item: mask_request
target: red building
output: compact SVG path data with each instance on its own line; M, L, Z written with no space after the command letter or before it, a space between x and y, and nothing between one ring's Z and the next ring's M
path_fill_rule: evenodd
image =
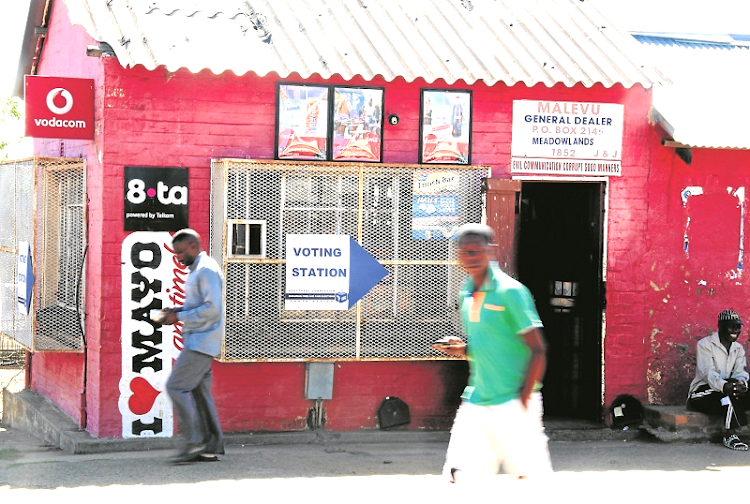
M545 325L551 353L544 392L547 415L602 420L613 397L628 392L644 402L681 401L695 341L715 325L715 314L728 304L745 313L742 267L746 151L693 148L690 166L662 142L667 133L649 121L653 84L670 82L647 61L635 39L611 25L589 1L541 0L511 7L452 1L265 1L212 3L69 0L32 2L21 74L92 79L95 123L94 140L37 138L34 153L47 163L85 166L85 213L71 219L84 223L69 270L84 264L80 281L66 287L51 242L30 238L37 271L56 270L35 286L27 332L2 331L30 348L29 385L97 437L171 436L173 419L162 387L180 343L179 328L152 328L143 315L157 303L178 302L181 273L168 254L170 224L130 205L149 186L179 208L164 219L183 219L205 237L211 254L224 266L227 284L227 335L222 356L214 365L214 390L220 417L226 431L344 430L376 428L378 407L386 396L397 396L409 406L411 429L448 428L468 372L465 362L446 359L429 350L430 341L460 328L453 301L462 278L452 255L451 234L458 224L485 218L499 233L499 261L532 289ZM354 307L345 311L289 309L283 296L286 235L350 235L390 272ZM83 326L49 343L51 328L72 315ZM65 311L44 292L65 287L74 294ZM714 243L728 236L733 248L717 253ZM700 199L685 194L693 186L703 188Z

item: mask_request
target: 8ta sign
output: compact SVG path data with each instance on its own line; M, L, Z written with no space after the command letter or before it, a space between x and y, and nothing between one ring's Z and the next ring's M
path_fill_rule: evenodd
M90 140L94 138L94 81L90 79L81 79L54 77L33 76L26 75L25 80L25 135L30 137L45 138L79 139Z
M159 167L129 167L125 166L125 178L124 219L126 231L175 231L188 227L188 187L189 177L187 168Z

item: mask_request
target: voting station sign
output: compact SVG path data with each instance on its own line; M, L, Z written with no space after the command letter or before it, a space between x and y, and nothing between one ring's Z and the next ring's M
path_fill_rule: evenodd
M287 234L286 239L286 272L285 310L348 310L388 274L387 270L349 235L311 234Z
M23 241L19 243L19 248L17 256L17 297L16 295L18 312L24 315L28 315L30 311L30 306L34 281L30 244Z

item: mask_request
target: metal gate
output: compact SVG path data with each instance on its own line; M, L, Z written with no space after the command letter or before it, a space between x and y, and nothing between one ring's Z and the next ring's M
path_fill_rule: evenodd
M82 159L33 158L23 160L0 163L0 238L0 333L31 351L80 351L83 347L83 266L85 239L85 163ZM19 243L30 243L34 280L34 285L29 314L25 315L17 310L16 290L18 279L17 263Z
M288 360L349 360L440 359L447 358L428 347L438 336L463 335L457 305L457 294L465 278L455 259L455 241L450 238L458 225L482 220L481 182L489 175L487 167L323 163L237 160L215 160L212 165L211 230L211 254L223 263L226 280L226 333L223 360L231 361ZM389 274L349 311L290 311L284 309L285 277L285 235L290 234L346 234L353 237L388 270ZM438 211L418 205L420 180L450 180L445 200L454 206L451 211Z

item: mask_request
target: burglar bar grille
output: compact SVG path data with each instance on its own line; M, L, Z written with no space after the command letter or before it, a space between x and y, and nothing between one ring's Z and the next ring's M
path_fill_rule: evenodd
M226 335L223 360L236 361L337 359L342 360L433 359L448 358L428 347L438 337L463 334L457 309L458 292L465 277L455 262L455 241L444 237L466 222L480 222L482 215L481 180L489 175L487 167L355 164L233 160L217 160L212 163L212 207L211 253L224 267L226 282ZM352 236L389 271L389 275L364 296L359 306L346 311L290 311L284 309L285 277L285 236L289 234L344 234ZM265 257L229 255L228 227L239 220L264 224ZM430 207L418 208L421 200L415 199L415 181L429 176L453 180L441 194L444 207L442 212Z
M32 351L80 351L83 347L83 266L85 239L85 188L84 161L77 159L34 158L0 164L0 197L6 210L0 218L0 332ZM29 316L19 313L16 306L17 268L18 247L21 242L30 243L34 282Z

